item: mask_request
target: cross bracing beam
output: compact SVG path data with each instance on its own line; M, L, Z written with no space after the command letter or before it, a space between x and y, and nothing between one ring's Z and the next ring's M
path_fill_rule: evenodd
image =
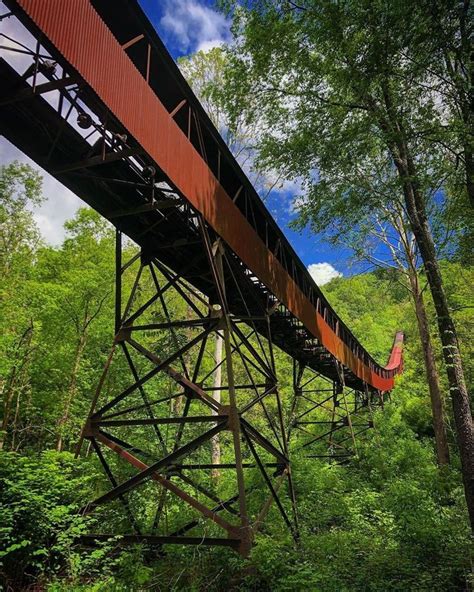
M188 533L198 533L215 545L230 545L243 555L248 553L256 532L264 526L264 518L273 506L295 538L298 533L295 503L283 412L280 401L270 332L264 338L254 330L234 332L237 316L228 314L227 294L235 291L238 277L231 275L233 283L225 283L224 264L227 255L224 244L201 225L201 240L214 281L219 283L214 303L199 294L176 289L183 278L171 276L168 270L153 257L144 253L130 264L123 264L121 236L117 235L116 295L118 320L112 359L107 361L105 373L108 377L129 368L132 381L118 392L106 390L107 378L103 379L94 399L82 436L91 442L113 487L83 507L82 513L88 513L119 501L136 535L125 535L123 541L168 544L183 538L183 544L192 544ZM168 497L159 496L153 525L142 523L131 500L133 495L146 495L146 485L151 482L168 492ZM157 533L169 503L176 505L176 498L182 505L188 523L167 523L166 532ZM224 338L225 354L221 361L209 367L209 354L203 355L209 341L218 335ZM234 472L237 494L226 501L219 491L219 481L214 474ZM110 471L111 452L139 471L120 481ZM246 485L252 472L252 481L259 480L269 493L263 507L257 508ZM209 445L218 436L227 462L210 462ZM212 381L217 365L224 365L226 378L217 390ZM83 536L83 544L103 539L103 534ZM187 306L186 318L179 317L178 300ZM265 366L265 382L259 380L261 365ZM166 322L148 322L152 318L165 318ZM152 435L151 428L158 428L151 440L145 434ZM151 392L165 395L151 398ZM289 495L283 495L285 481ZM155 353L158 343L162 354ZM200 519L192 518L192 513L200 515ZM203 519L209 525L203 530ZM180 362L180 371L173 366ZM218 391L220 401L214 400Z
M373 427L372 411L375 406L383 404L383 393L375 393L367 389L363 392L345 388L342 375L336 380L331 381L309 367L294 360L293 371L293 383L294 397L290 417L289 439L291 438L292 449L298 450L308 458L319 458L340 462L357 454L356 438L365 431Z

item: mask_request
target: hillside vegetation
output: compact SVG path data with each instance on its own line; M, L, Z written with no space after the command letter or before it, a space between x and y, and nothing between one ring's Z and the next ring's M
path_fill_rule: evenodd
M3 281L0 290L0 385L3 395L3 426L0 456L0 571L4 590L93 591L149 590L362 591L429 591L468 590L472 583L471 538L452 423L448 408L447 427L452 464L440 468L436 462L430 404L413 304L395 272L382 271L334 280L323 288L331 304L374 356L383 361L389 352L395 330L402 328L406 333L405 370L384 409L374 409L374 427L358 439L358 454L343 466L307 458L295 451L292 460L302 539L296 548L274 507L248 561L240 560L232 551L200 548L167 547L164 556L149 548L120 548L119 539L128 527L118 515L79 517L78 509L109 487L96 456L86 451L75 460L74 449L113 337L114 232L94 211L82 209L66 224L67 238L59 248L44 245L28 208L40 194L40 178L24 165L13 164L2 169L3 190L0 226L3 243L0 261ZM472 269L458 261L445 259L441 265L449 303L456 321L467 379L472 386L473 362ZM277 352L280 386L286 417L291 407L291 363L282 352ZM78 546L77 537L104 525L118 537L91 550ZM153 511L137 493L133 503L140 507L144 525ZM15 181L11 206L8 210L5 189L8 179ZM438 365L443 366L435 329L432 333ZM182 303L169 301L170 311L177 312ZM256 496L263 495L263 484L256 481ZM225 489L227 476L223 474L217 487ZM441 384L444 394L449 391L442 371ZM171 505L168 521L179 518ZM428 314L433 317L433 304L427 297ZM210 448L202 448L202 458L210 458ZM133 245L126 246L129 256L135 251Z

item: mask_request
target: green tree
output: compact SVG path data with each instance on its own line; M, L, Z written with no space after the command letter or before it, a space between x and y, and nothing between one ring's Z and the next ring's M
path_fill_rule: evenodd
M470 0L459 2L453 0L436 2L420 2L420 8L426 16L426 28L418 30L419 39L418 43L426 49L426 55L429 62L429 69L431 89L442 97L448 118L442 137L437 131L433 136L448 149L455 168L459 170L461 179L458 188L466 194L472 209L474 206L474 7ZM416 56L407 56L413 60Z
M327 184L319 180L327 167L344 172L376 155L389 160L396 171L399 190L403 196L404 209L422 259L435 309L451 397L462 466L467 505L474 529L474 428L455 327L445 292L427 207L427 194L439 185L440 171L446 168L445 154L426 128L442 130L442 110L439 106L440 96L426 90L428 50L417 42L417 35L426 25L429 19L423 8L402 2L383 3L372 1L335 3L327 0L313 0L300 4L294 2L261 0L247 3L247 9L236 9L233 14L236 41L224 91L234 112L240 114L244 108L250 121L254 115L265 122L266 133L260 147L261 164L276 167L288 177L304 177L307 193L317 192L328 200L335 198ZM362 208L377 207L366 194L362 200ZM353 206L342 193L340 209Z
M41 244L41 238L30 208L40 205L43 200L41 189L42 181L41 176L28 165L14 162L0 167L0 275L2 279L0 290L0 389L2 393L3 409L0 431L0 449L3 448L8 431L16 432L21 398L29 389L29 368L35 345L35 329L33 319L26 305L28 298L27 282L31 275L37 249Z
M40 205L44 199L41 191L42 187L42 179L39 173L26 164L15 162L0 167L0 273L5 280L12 274L21 275L23 265L27 264L40 242L41 236L33 218L32 208Z
M298 215L294 225L299 228L309 225L314 232L323 234L331 243L351 249L356 260L366 262L372 267L390 270L394 278L410 293L416 312L419 337L422 344L427 382L431 400L436 449L439 465L449 464L449 452L444 415L444 397L441 390L438 370L430 332L430 326L424 298L425 279L421 278L418 249L406 215L396 176L389 162L374 157L341 173L340 169L327 167L320 171L320 179L317 187L304 198L299 199L296 207ZM438 236L445 232L444 224L439 224L440 212L435 199L436 192L431 192L429 206ZM365 197L370 203L370 207L365 207ZM326 198L330 192L333 199Z
M89 399L94 386L92 380L95 372L88 358L83 358L96 323L104 341L99 347L107 345L111 334L103 337L103 331L107 331L108 317L113 305L113 265L114 233L108 222L92 209L81 208L73 219L65 223L67 236L60 250L48 248L41 253L37 270L39 280L50 286L52 301L50 311L45 311L43 327L46 344L51 349L48 353L48 361L57 367L59 359L61 363L57 386L59 398L57 408L59 415L55 429L57 435L56 450L62 450L66 433L69 439L77 436L76 421L71 416L80 389L84 398ZM71 432L72 424L76 428Z

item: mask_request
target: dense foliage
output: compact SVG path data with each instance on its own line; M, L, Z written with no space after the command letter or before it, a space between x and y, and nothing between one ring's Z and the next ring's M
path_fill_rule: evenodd
M412 302L393 274L384 271L335 280L324 288L331 303L373 354L382 360L390 348L393 331L402 326L407 333L406 370L392 395L392 402L374 415L375 428L359 439L358 456L342 467L294 454L294 472L301 527L301 544L296 548L273 508L248 562L225 550L169 547L163 557L148 548L121 548L116 538L90 551L77 545L78 534L93 531L98 520L106 521L111 530L120 534L129 528L118 515L81 517L77 510L108 486L95 454L75 459L72 454L113 336L113 232L93 211L82 209L67 225L67 238L59 248L44 245L26 206L29 199L41 199L40 179L27 168L14 164L2 169L1 238L13 236L10 224L16 227L15 246L2 251L3 280L1 295L0 386L4 397L0 466L0 572L5 590L21 590L33 585L46 590L270 590L274 591L463 590L472 585L470 536L453 433L449 433L454 462L440 471L435 461L429 404ZM467 375L473 381L471 332L473 317L469 305L472 270L457 262L443 261L443 271L451 306L458 322ZM291 367L284 355L278 352L281 389L285 410L291 405ZM152 510L138 494L134 501L146 517ZM183 304L169 301L170 310ZM170 509L169 521L179 509ZM166 349L166 342L154 346Z
M438 233L439 209L445 232L457 234L457 240L448 240L451 251L456 244L460 259L471 255L474 194L473 123L473 7L471 2L418 2L414 5L401 1L382 2L370 0L336 2L325 0L265 0L235 1L222 1L232 17L235 43L229 49L226 82L221 91L231 117L241 120L243 111L248 122L259 122L264 131L256 146L261 163L289 179L299 175L304 189L297 204L300 225L331 232L333 238L363 236L354 247L373 263L380 259L367 243L366 233L379 238L394 260L399 259L393 244L407 243L402 251L415 300L431 397L439 463L447 464L449 456L442 409L443 405L424 307L417 277L417 254L424 271L434 308L448 383L470 521L474 531L474 425L455 321L446 295L440 263L443 239ZM459 219L459 205L465 214Z

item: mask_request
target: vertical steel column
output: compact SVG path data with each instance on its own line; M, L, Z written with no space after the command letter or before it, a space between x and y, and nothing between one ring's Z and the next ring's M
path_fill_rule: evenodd
M227 378L228 382L229 402L229 427L232 433L236 466L236 473L239 498L239 509L242 533L241 552L243 555L247 555L250 549L252 543L246 504L245 482L242 461L241 444L240 421L235 392L235 383L232 356L231 333L232 329L227 308L225 279L223 265L223 246L220 240L214 244L213 251L217 273L217 277L220 284L223 301L221 304L222 308L222 315Z

